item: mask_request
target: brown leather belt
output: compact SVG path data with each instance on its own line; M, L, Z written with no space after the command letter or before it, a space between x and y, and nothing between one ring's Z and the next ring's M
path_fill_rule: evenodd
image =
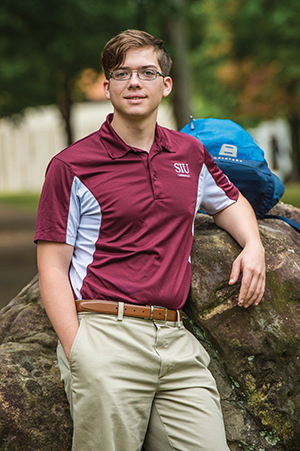
M178 313L180 322L182 319L182 310L170 310L162 307L154 306L147 306L124 303L123 315L128 316L140 318L153 320L172 321L178 321L177 311ZM112 314L118 315L119 311L119 303L114 301L100 300L76 300L76 306L77 312L90 312Z

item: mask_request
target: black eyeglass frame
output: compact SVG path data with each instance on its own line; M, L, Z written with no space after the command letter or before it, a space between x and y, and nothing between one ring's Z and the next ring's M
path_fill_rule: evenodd
M152 70L153 70L156 76L155 77L150 79L144 78L145 79L140 78L140 76L139 72L146 69L142 68L144 69L133 70L129 69L125 69L131 72L129 78L117 79L113 76L115 71L111 72L108 78L109 81L112 78L117 81L127 81L131 79L133 73L136 72L139 79L143 81L153 81L157 78L157 74L158 75L164 78L166 77L163 74L158 71L151 69ZM120 69L115 69L118 70Z

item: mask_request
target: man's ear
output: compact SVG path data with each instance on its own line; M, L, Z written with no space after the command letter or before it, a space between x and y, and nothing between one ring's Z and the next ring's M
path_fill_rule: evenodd
M103 87L105 96L107 100L110 100L109 82L109 80L105 80L103 83Z
M163 97L166 97L171 93L172 89L172 85L173 83L171 77L167 76L168 77L164 77L164 86Z

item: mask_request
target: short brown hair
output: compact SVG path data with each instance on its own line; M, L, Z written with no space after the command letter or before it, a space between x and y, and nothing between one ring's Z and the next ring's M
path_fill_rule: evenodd
M110 40L104 47L101 57L101 63L107 80L113 70L122 64L126 57L126 52L132 48L153 47L156 54L162 72L164 76L168 75L171 68L172 60L163 46L163 41L143 31L129 29L122 32Z

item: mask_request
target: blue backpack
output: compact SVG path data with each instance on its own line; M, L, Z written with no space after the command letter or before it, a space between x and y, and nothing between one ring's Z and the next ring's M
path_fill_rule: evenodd
M194 120L191 116L190 122L180 131L193 136L200 140L211 155L220 168L228 177L247 199L251 204L258 219L262 219L266 217L275 217L274 215L268 215L269 210L277 204L284 192L285 188L282 182L276 175L271 172L265 159L263 150L257 145L249 133L239 125L230 120L216 119L198 119ZM288 218L276 216L277 219L282 219L300 231L300 225Z

